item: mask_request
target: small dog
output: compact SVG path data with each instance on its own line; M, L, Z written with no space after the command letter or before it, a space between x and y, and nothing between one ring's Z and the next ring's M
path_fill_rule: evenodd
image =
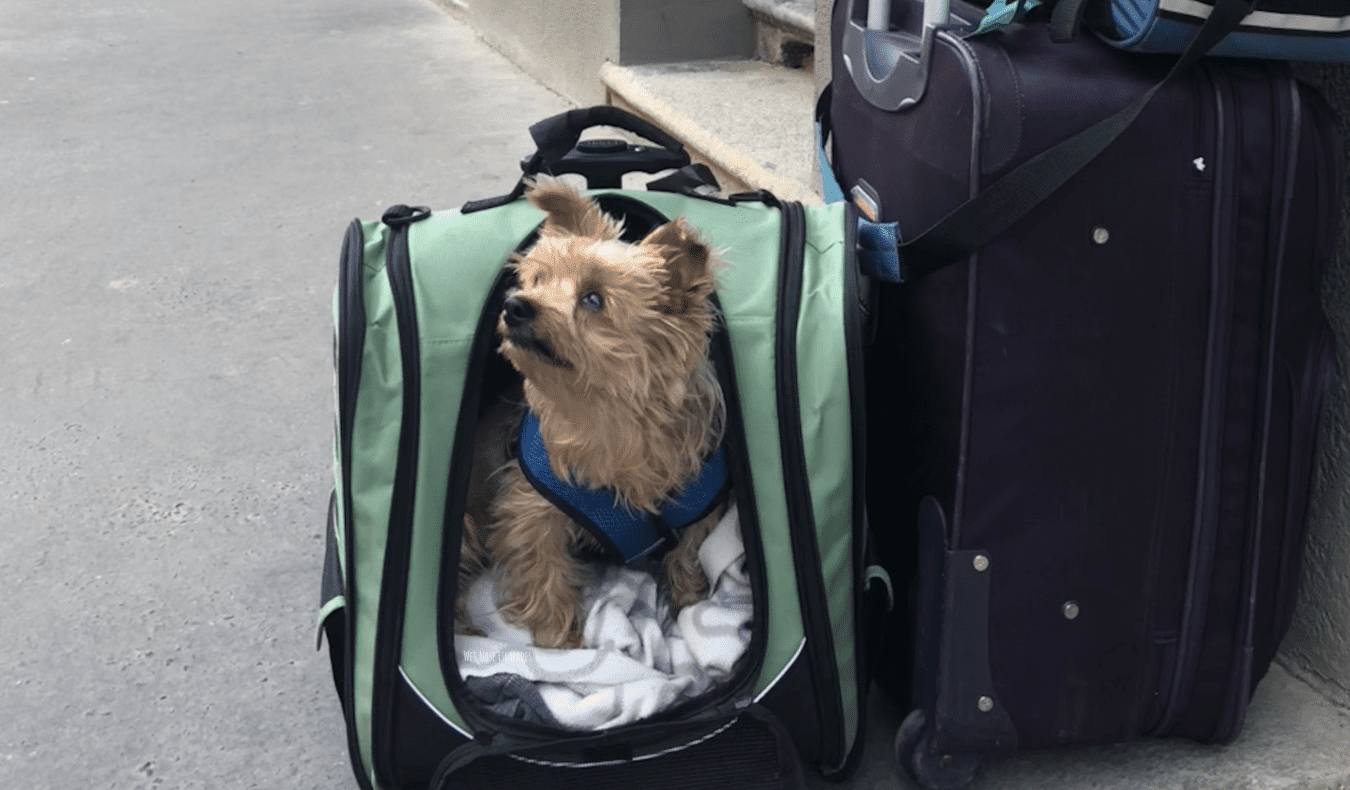
M661 225L636 244L620 241L622 226L594 203L555 178L538 177L527 198L548 215L533 248L510 261L519 283L509 291L499 318L500 352L523 379L523 403L501 409L480 424L460 566L461 600L470 578L490 566L499 569L500 613L509 621L530 629L537 647L577 647L581 638L580 595L586 579L583 555L615 547L581 525L537 485L542 476L564 481L593 496L600 490L612 497L612 505L629 513L660 515L695 481L703 481L721 443L725 419L724 399L708 354L716 317L710 297L715 287L715 262L711 250L682 218ZM713 482L720 495L678 532L678 541L663 560L662 573L674 613L706 597L710 588L698 560L698 549L725 510L726 485ZM546 450L546 461L523 462L531 440ZM521 423L537 424L537 439L528 439ZM505 449L518 442L520 457L509 457ZM478 470L497 470L487 480ZM468 618L459 610L461 628Z

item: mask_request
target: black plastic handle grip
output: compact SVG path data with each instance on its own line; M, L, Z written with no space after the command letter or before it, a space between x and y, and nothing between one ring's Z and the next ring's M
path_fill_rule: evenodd
M539 150L522 165L526 175L533 175L543 170L547 165L558 161L571 152L578 142L583 131L595 126L609 126L634 133L676 154L685 154L683 145L658 127L624 110L612 106L603 105L586 108L576 109L547 118L531 126L529 131Z

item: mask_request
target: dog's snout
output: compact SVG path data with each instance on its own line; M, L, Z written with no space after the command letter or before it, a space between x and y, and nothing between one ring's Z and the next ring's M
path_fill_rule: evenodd
M521 326L536 316L538 309L530 302L517 296L511 296L505 300L503 307L503 316L507 326L513 328Z

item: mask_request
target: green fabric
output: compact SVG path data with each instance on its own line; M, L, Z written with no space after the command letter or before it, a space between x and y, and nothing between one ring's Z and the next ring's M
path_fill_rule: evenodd
M718 275L718 294L730 338L751 465L766 572L769 632L766 654L753 692L758 695L779 676L796 654L804 636L788 523L779 437L775 382L775 338L781 238L781 212L753 202L732 207L671 194L629 193L671 217L684 216L699 229L712 248L718 251L727 266Z
M868 565L865 573L866 587L870 589L873 582L880 582L884 587L887 597L887 611L889 612L894 608L895 600L893 584L890 575L884 567L879 565Z
M476 325L492 286L508 256L542 219L542 212L522 201L498 209L462 215L457 212L439 212L411 226L409 237L421 354L421 429L413 538L400 666L412 684L454 726L467 734L469 729L453 705L441 671L437 632L453 624L440 621L437 605L444 519L451 453Z
M323 625L328 616L338 610L345 608L346 601L344 596L338 595L323 603L319 611L317 622L316 649L322 647L323 635Z
M820 561L830 615L844 717L846 755L856 735L858 721L854 626L854 591L857 587L853 558L856 545L852 533L852 424L847 352L844 331L844 275L849 261L843 245L844 209L842 202L807 211L807 240L797 338L798 376L801 428L806 453Z
M457 729L468 730L451 701L440 667L437 630L453 624L441 621L437 606L449 462L462 397L473 337L485 299L507 256L542 220L544 214L523 200L501 207L465 215L443 211L411 226L409 237L421 359L421 423L414 523L400 667L417 691ZM733 207L666 193L624 192L670 217L685 216L728 264L719 273L718 295L729 332L754 483L765 564L769 632L763 664L752 688L756 695L771 685L795 657L804 637L787 517L775 393L775 341L781 213L755 202ZM801 410L820 551L831 616L845 710L846 745L855 739L857 702L854 675L851 426L842 320L844 255L842 206L807 209L808 242L798 340ZM366 334L352 445L352 514L343 513L339 487L339 542L344 578L355 579L354 706L359 748L367 769L371 769L371 710L376 618L402 411L402 374L397 324L384 264L389 229L379 222L364 224ZM349 517L363 527L354 534L356 563L350 568L341 533Z
M352 439L351 480L353 513L348 517L363 528L353 531L354 563L348 562L350 577L355 583L355 619L353 632L347 636L353 643L353 710L362 759L367 769L372 771L371 750L372 694L376 623L401 419L403 385L397 323L389 283L384 273L385 249L390 230L381 223L365 223L364 300L367 324Z

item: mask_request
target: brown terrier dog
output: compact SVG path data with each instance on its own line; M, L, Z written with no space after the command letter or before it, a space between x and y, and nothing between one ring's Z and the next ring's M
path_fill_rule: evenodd
M499 569L500 613L509 621L531 629L537 647L576 647L581 639L580 595L586 579L581 553L599 548L599 541L530 482L519 459L502 459L529 408L547 453L546 470L582 489L608 491L617 507L656 515L696 477L720 445L725 421L724 399L707 352L716 317L710 298L716 284L711 250L682 218L663 224L635 245L620 240L621 226L595 203L554 178L539 177L527 197L548 215L536 243L526 255L511 259L519 285L508 292L498 324L500 352L523 378L524 405L485 420L479 436L477 469L497 470L487 482L479 475L481 497L489 502L481 525L467 514L460 573L461 597L470 578L488 565ZM709 588L698 560L698 548L726 509L721 504L679 532L678 544L665 557L662 571L674 613L706 596Z

